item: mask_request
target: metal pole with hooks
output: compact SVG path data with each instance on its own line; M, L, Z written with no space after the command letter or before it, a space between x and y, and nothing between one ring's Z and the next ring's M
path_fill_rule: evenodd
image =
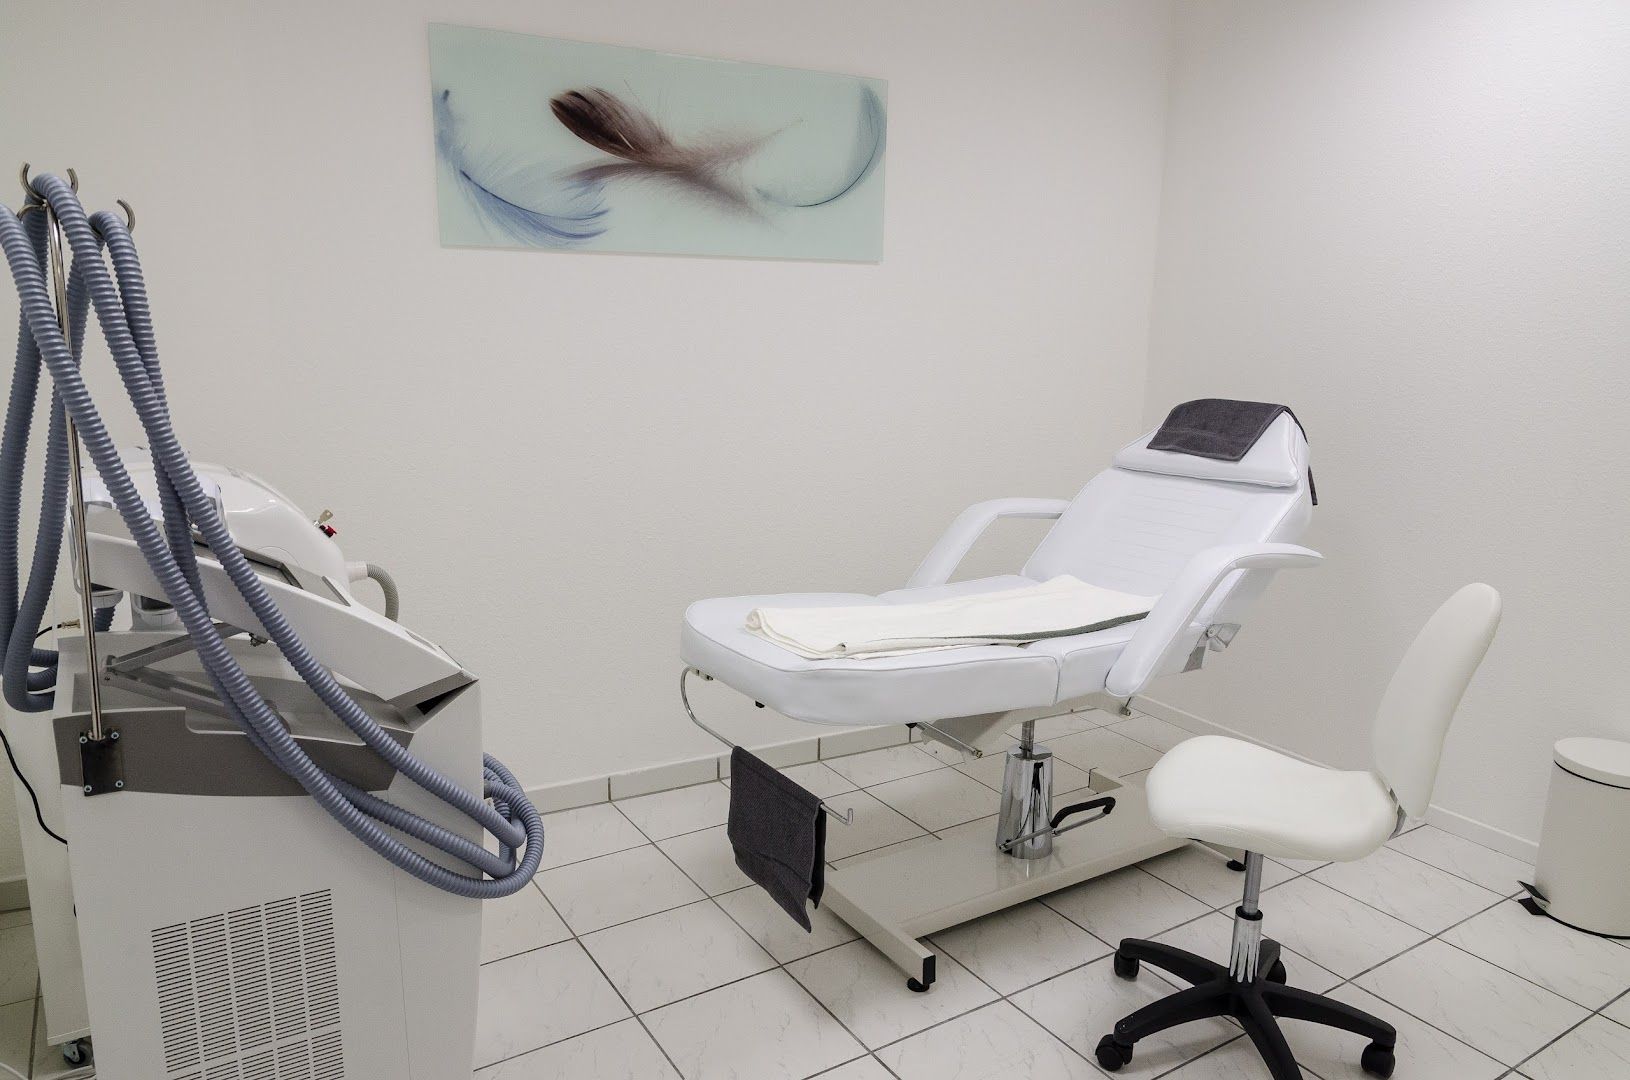
M74 575L80 603L80 629L85 648L90 720L89 740L100 744L105 736L101 692L101 673L95 627L95 616L87 537L81 449L76 427L64 405L69 452ZM53 297L58 323L65 342L70 340L71 329L67 298L67 256L61 224L51 207L34 189L29 179L29 165L24 163L19 175L25 192L24 213L37 208L46 215L49 264ZM72 168L67 170L72 189L77 193L79 179Z

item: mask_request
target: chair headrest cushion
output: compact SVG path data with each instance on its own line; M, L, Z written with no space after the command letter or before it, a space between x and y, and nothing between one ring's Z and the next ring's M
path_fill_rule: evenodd
M1172 451L1149 450L1148 444L1159 429L1153 429L1118 452L1112 461L1115 467L1134 471L1279 488L1294 488L1307 482L1309 455L1306 439L1292 415L1286 411L1277 417L1240 461L1225 461Z

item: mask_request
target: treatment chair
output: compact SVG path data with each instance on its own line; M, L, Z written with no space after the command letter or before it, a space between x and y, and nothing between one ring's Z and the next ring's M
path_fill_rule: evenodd
M1193 984L1122 1019L1095 1049L1099 1065L1113 1073L1131 1061L1137 1041L1181 1024L1214 1016L1232 1016L1246 1029L1274 1080L1300 1080L1302 1075L1276 1019L1282 1017L1338 1028L1369 1038L1360 1063L1369 1074L1388 1078L1394 1070L1396 1033L1390 1024L1342 1002L1288 986L1278 943L1262 937L1263 914L1257 905L1263 857L1351 862L1371 854L1399 831L1407 817L1426 815L1446 733L1463 694L1492 641L1501 613L1500 595L1486 584L1471 584L1459 590L1431 618L1405 654L1381 702L1373 733L1373 766L1365 771L1340 771L1317 767L1250 743L1213 735L1184 741L1157 764L1146 781L1150 819L1167 834L1246 851L1243 899L1236 912L1230 961L1220 964L1161 942L1124 939L1113 958L1116 975L1135 979L1142 963L1152 964Z
M844 728L909 723L926 737L977 758L1006 747L1008 756L996 837L951 837L827 874L825 903L907 973L911 988L924 991L934 981L934 954L916 939L1181 846L1149 822L1140 792L1092 771L1095 798L1054 814L1051 804L1052 756L1033 736L1037 719L1096 708L1119 712L1156 677L1199 668L1207 652L1226 648L1276 569L1316 565L1319 554L1293 545L1310 520L1313 501L1307 440L1288 410L1271 422L1245 455L1235 462L1149 448L1154 431L1127 445L1073 500L1012 498L979 503L959 516L902 589L875 596L853 593L753 595L702 600L688 607L683 622L681 695L694 723L725 741L691 711L684 680L693 674L718 681L793 719ZM1101 587L1158 599L1145 619L1089 633L1039 640L1023 646L983 645L865 659L808 660L747 631L748 612L761 607L885 605L939 599L1030 584L1066 574ZM958 564L989 525L1003 517L1057 519L1019 574L950 583ZM1094 809L1098 816L1063 824L1068 815ZM1021 724L1017 745L1005 732Z

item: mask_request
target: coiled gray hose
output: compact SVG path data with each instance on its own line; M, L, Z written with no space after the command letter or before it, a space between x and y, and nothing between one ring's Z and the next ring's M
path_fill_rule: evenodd
M0 207L0 240L17 288L23 313L16 374L0 452L0 628L8 642L3 676L9 701L15 684L14 641L39 578L33 574L21 605L16 600L17 508L27 431L41 361L50 373L61 408L53 419L53 435L63 410L70 416L123 521L183 623L214 689L252 744L299 784L348 831L395 866L434 886L459 895L488 899L514 894L532 879L542 858L543 820L506 767L488 754L483 795L473 794L416 758L367 715L300 641L235 543L201 486L171 425L139 260L124 221L107 211L88 217L68 184L58 177L43 175L32 186L57 215L72 254L81 331L87 295L152 452L165 526L162 536L127 472L78 369L74 298L70 297L70 335L64 337L53 310L44 263L43 224L25 226L12 211ZM369 794L322 770L306 754L237 663L208 614L200 584L189 523L196 528L281 654L337 718L402 775L480 825L499 842L497 855L430 820ZM64 467L59 473L48 441L46 507L56 503L57 530L45 547L59 545L62 508L66 495L66 430L59 441ZM406 834L472 866L476 876L449 870L406 845L386 828ZM47 534L43 523L34 569L56 562L40 553ZM115 268L117 285L101 258L104 241Z

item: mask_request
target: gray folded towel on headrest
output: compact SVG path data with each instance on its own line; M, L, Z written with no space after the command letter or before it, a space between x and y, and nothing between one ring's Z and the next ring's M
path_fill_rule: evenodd
M1305 428L1289 407L1282 404L1226 399L1197 399L1175 406L1147 445L1149 449L1181 453L1218 460L1240 461L1281 414L1288 413L1306 438ZM1315 506L1318 501L1310 468L1309 473L1310 496Z

